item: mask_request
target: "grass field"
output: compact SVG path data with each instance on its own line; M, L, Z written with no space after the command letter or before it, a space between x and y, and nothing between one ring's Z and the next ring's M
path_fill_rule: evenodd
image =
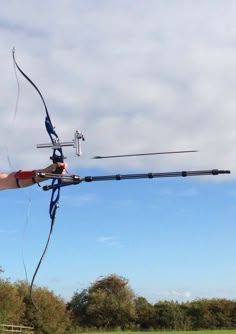
M127 331L101 332L89 332L89 334L119 334L117 333L124 334L166 334L195 334L193 333L200 334L236 334L236 329L232 330L206 330L188 331ZM88 332L85 333L88 334Z

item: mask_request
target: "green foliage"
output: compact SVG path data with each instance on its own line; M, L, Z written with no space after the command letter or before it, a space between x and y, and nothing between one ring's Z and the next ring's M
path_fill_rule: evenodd
M112 275L104 278L100 278L91 285L88 289L84 289L81 293L76 292L68 306L72 313L73 317L73 321L77 328L102 330L103 329L119 329L162 330L166 330L170 331L210 329L231 329L236 328L236 301L221 299L200 299L185 303L181 303L174 301L160 301L154 304L149 303L144 297L135 297L128 285L128 281L120 276Z
M28 326L32 326L37 334L48 334L52 333L59 334L63 334L70 325L70 316L69 312L66 308L65 302L59 297L55 296L55 294L47 289L38 287L34 288L33 294L34 302L40 310L36 309L29 297L29 289L28 285L24 282L18 282L14 285L16 285L19 294L23 299L25 307L25 311L22 320L23 324Z
M225 299L200 299L196 300L189 304L188 310L187 312L191 319L192 329L199 329L234 328L235 325L234 320L234 315L236 304L234 301L230 301Z
M135 321L136 327L141 328L139 329L145 330L155 328L155 318L156 320L155 314L155 310L152 304L151 304L143 297L137 297L135 300Z
M25 282L20 281L13 284L6 280L0 280L0 323L18 324L33 327L36 334L49 334L53 333L58 334L63 334L71 326L70 315L69 311L66 309L67 305L62 299L54 295L54 293L49 291L45 288L34 288L34 299L40 311L37 310L32 303L29 297L29 285Z
M164 331L178 331L179 334L183 331L187 331L207 329L211 330L211 334L218 334L217 329L236 329L236 301L224 299L198 299L191 302L181 303L174 301L160 301L154 304L149 303L144 297L136 297L128 284L128 280L115 274L105 277L101 277L91 284L88 288L74 294L70 302L66 304L63 299L57 296L51 291L45 288L39 287L35 287L33 293L34 302L38 307L40 311L35 308L29 296L29 285L23 281L19 281L13 284L8 280L0 279L0 323L8 323L33 327L35 334L74 334L87 331L116 330L133 330L138 331L153 330ZM201 331L200 334L208 334L208 332ZM220 334L227 334L222 331Z
M8 281L0 280L0 323L5 323L9 322L14 324L19 322L24 311L24 306L22 298L19 295L15 286L13 285Z
M129 287L126 279L113 274L104 278L100 278L96 281L87 289L79 293L75 293L69 306L73 313L75 323L80 325L98 328L108 329L115 328L119 328L123 329L128 328L135 318L135 314L134 295L132 291Z

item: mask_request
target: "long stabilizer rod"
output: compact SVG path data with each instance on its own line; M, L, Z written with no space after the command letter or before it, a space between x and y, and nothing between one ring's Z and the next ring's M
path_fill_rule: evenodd
M144 156L158 155L171 154L190 153L192 153L199 152L196 150L182 150L180 151L171 151L159 152L143 153L131 154L115 155L99 156L95 156L91 159L100 159L117 158L129 157Z
M161 178L174 177L200 176L208 175L212 175L214 176L222 174L230 174L230 170L223 170L213 169L211 170L186 171L174 172L151 173L133 174L120 174L100 176L89 176L81 177L77 175L62 178L61 187L66 186L79 184L82 182L105 181L111 181L115 180L119 181L122 180L145 179ZM46 185L41 188L46 191L52 189L53 189L53 185Z

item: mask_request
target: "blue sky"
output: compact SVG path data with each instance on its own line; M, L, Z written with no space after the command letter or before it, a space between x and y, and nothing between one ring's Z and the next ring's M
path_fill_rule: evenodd
M128 278L135 293L145 297L152 302L162 299L186 300L215 297L236 298L235 224L236 202L235 179L236 172L235 151L236 99L235 95L236 79L235 66L236 46L235 1L207 1L161 0L91 1L69 0L43 2L26 0L0 1L1 73L0 87L1 115L0 152L3 171L40 168L49 164L50 149L36 149L36 144L48 142L44 124L44 112L43 105L32 87L19 76L20 99L16 110L17 85L12 62L11 53L14 45L18 63L40 88L46 101L52 121L62 141L71 141L77 128L84 133L83 156L78 158L71 147L65 149L70 172L82 175L95 175L121 173L137 173L208 169L231 169L231 175L172 179L144 180L83 184L62 189L60 204L50 246L34 283L45 286L69 301L75 291L88 287L98 277L114 273ZM36 186L26 189L1 192L2 204L2 216L0 230L0 265L5 271L4 276L14 281L25 278L23 257L30 281L45 243L50 224L48 213L50 195ZM96 155L182 150L200 150L191 154L108 160L91 160Z

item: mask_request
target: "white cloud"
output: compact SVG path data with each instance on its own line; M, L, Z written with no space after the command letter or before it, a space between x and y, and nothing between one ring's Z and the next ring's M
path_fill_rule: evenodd
M186 290L187 291L183 290L163 290L165 291L161 291L157 293L157 296L160 297L173 298L171 297L175 298L176 296L176 298L181 297L179 298L184 298L188 299L191 298L192 294L191 292Z
M236 9L236 4L232 2L223 5L220 1L176 2L130 0L117 2L103 0L98 3L92 0L87 2L71 0L58 2L51 0L45 4L39 1L35 3L25 0L20 4L14 0L2 6L0 21L0 36L2 43L0 68L3 80L0 81L1 117L1 142L7 142L14 164L22 168L36 167L47 162L50 151L35 149L36 143L48 141L43 124L44 113L43 106L33 89L21 78L21 97L13 132L10 137L7 130L11 128L16 94L16 86L11 57L11 49L15 45L17 59L22 67L39 87L47 102L52 120L60 137L66 141L72 140L74 129L78 128L85 133L84 157L78 161L69 147L65 150L70 158L70 165L76 165L118 169L136 169L155 170L229 168L236 171L236 163L234 158L236 137L235 130L236 118L235 114L236 102L235 94L236 76L235 67L236 51L235 42L236 32L233 13ZM92 155L172 150L199 149L200 153L193 155L171 156L110 161L93 161L89 159ZM36 19L38 12L44 12L42 20ZM4 151L0 153L4 164L5 156Z
M10 234L18 232L16 230L6 229L0 229L0 234Z
M114 246L118 247L118 246L120 247L121 246L119 241L118 241L117 237L111 236L100 236L95 240L99 243L103 244L107 246Z
M97 241L103 243L109 242L114 240L114 237L110 236L101 236L97 238Z

